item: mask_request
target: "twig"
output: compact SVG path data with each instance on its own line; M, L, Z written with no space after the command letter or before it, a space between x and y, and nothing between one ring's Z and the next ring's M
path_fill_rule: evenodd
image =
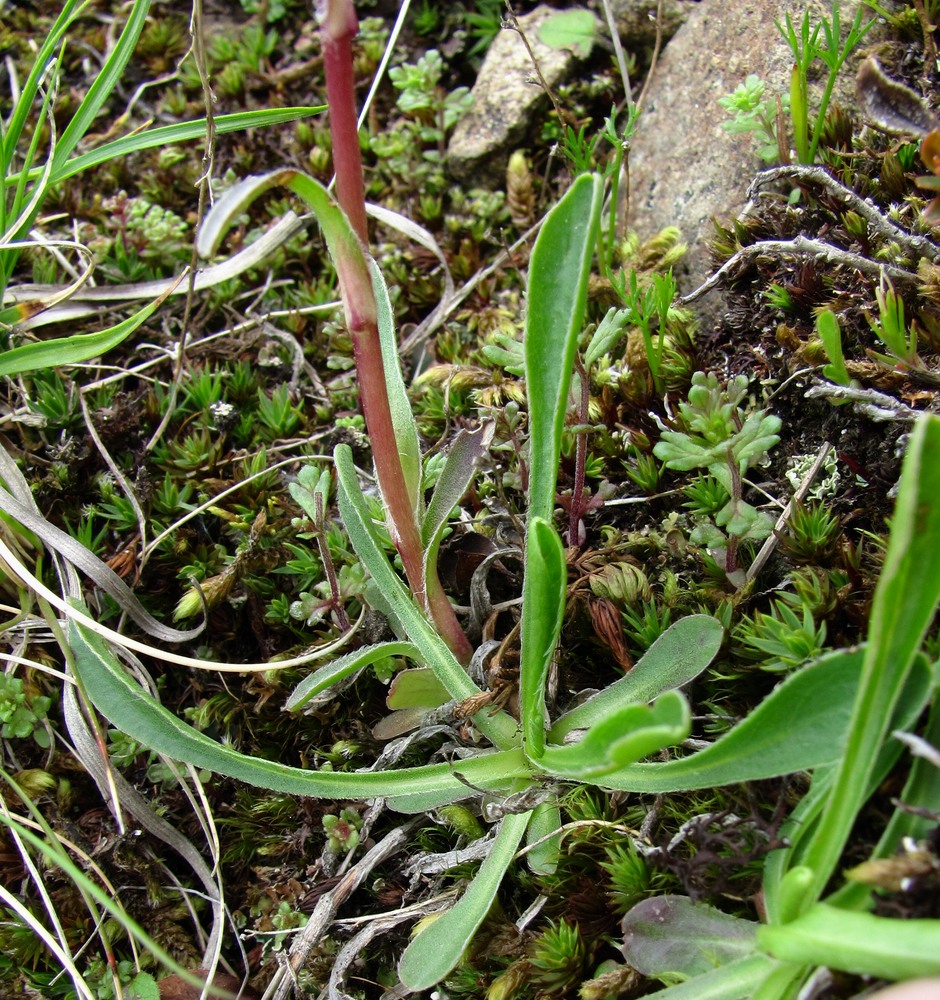
M562 108L553 90L544 77L542 73L537 59L525 33L519 26L518 21L510 0L505 0L508 14L502 21L502 27L516 31L519 35L524 45L532 63L540 84L550 100L560 123L564 126L572 127L573 123L569 116Z
M883 215L874 205L837 181L821 166L795 165L784 165L759 172L748 188L747 197L752 202L760 198L763 187L782 179L812 183L825 188L828 192L841 200L845 206L864 218L870 227L877 233L902 245L934 262L940 261L940 247L927 237L913 234L902 228Z
M658 0L656 19L656 33L653 51L650 66L645 79L643 87L637 100L637 104L642 108L646 94L651 83L658 60L662 45L663 31L663 0Z
M721 283L726 274L746 259L762 255L776 256L812 254L815 258L837 265L844 265L858 270L873 277L887 276L896 282L915 282L919 277L912 272L890 265L874 261L868 258L814 239L798 236L791 240L773 240L763 241L744 247L733 255L724 265L697 288L678 300L683 305L690 304Z
M920 416L920 412L902 403L898 399L875 390L838 385L825 382L808 389L805 394L806 398L823 398L849 401L854 403L856 410L877 422L886 422L898 420L915 420Z
M287 1000L297 972L302 968L313 948L327 931L339 908L377 866L396 853L405 845L409 833L418 821L413 818L392 831L378 843L355 865L346 873L334 888L320 897L305 927L291 945L288 964L280 967L273 977L261 1000Z
M833 446L828 442L824 442L820 447L815 460L812 466L784 508L771 533L757 554L746 573L746 582L753 580L761 571L779 542L779 532L783 530L792 513L795 504L802 502L809 490L814 480L823 466Z

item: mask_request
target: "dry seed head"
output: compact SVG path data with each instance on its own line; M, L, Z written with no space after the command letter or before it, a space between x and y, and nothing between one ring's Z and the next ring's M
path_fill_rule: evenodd
M535 216L535 193L532 176L526 157L521 151L515 151L511 156L507 165L506 178L507 203L513 224L520 229L525 229L533 224Z

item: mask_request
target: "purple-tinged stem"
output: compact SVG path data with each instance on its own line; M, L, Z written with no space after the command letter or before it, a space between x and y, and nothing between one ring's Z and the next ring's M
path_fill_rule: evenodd
M327 0L321 26L328 107L337 195L337 199L364 245L368 246L368 237L363 175L358 129L353 70L352 41L358 31L358 21L351 0Z
M359 378L360 401L371 444L380 489L388 514L394 542L401 556L407 578L420 603L426 605L440 633L460 661L469 663L473 650L437 577L436 567L430 567L426 577L419 528L403 472L388 397L378 329L375 296L367 275L352 273L337 260L345 312ZM352 0L320 0L317 7L320 17L330 125L338 202L365 248L368 244L363 176L353 74L352 41L359 28Z

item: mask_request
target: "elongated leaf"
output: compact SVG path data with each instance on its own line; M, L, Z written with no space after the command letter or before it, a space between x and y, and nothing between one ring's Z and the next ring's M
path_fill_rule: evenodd
M566 571L561 543L551 526L557 471L575 349L586 302L590 265L598 229L603 183L596 174L579 177L558 204L549 213L541 229L530 259L524 351L530 427L529 495L521 633L520 695L524 742L528 754L534 759L540 758L545 743L544 690L546 676L560 632L566 584Z
M432 567L436 566L438 549L452 510L459 503L469 486L479 461L486 452L492 439L495 428L495 423L488 423L472 432L462 431L455 438L449 450L421 525L421 540L424 551L425 579Z
M565 195L547 216L532 252L529 270L524 348L530 428L530 481L529 516L551 521L561 442L577 338L582 323L587 294L587 285L602 203L603 181L596 175L583 175L577 179Z
M118 324L98 332L36 342L13 348L0 354L0 376L11 376L42 369L75 364L100 356L119 344L144 323L160 306L182 281L181 276L155 300Z
M567 578L567 568L561 540L551 524L539 517L530 516L526 536L522 629L522 666L520 678L520 699L524 746L530 759L539 760L545 748L545 682L560 633L564 613Z
M832 652L788 677L747 717L708 748L687 757L664 763L632 765L600 782L606 787L637 792L664 792L706 788L783 775L835 763L844 755L852 703L857 690L863 652L857 650ZM923 670L915 670L905 697L912 706L922 706L929 690L930 678Z
M68 628L69 643L74 655L76 673L96 708L116 727L151 750L266 789L314 797L365 799L370 798L411 799L414 803L455 801L475 793L468 784L495 790L528 773L521 751L486 755L461 761L458 769L466 780L460 781L449 764L427 765L398 771L357 773L312 771L247 756L217 742L182 721L126 676L105 642L87 628L70 620ZM77 601L72 604L85 611Z
M775 963L764 955L754 954L727 964L680 984L646 995L645 1000L750 1000L756 995L756 991L769 972L774 969Z
M406 949L399 963L399 976L405 985L415 991L428 989L440 981L457 965L463 952L489 911L503 877L510 864L529 821L529 812L504 817L491 850L467 890L455 906L422 930Z
M859 975L895 980L940 975L940 919L898 919L839 909L819 902L797 919L786 924L758 927L757 940L759 947L777 959L801 965L822 966Z
M649 702L667 690L680 688L695 678L707 667L719 650L723 637L723 628L715 618L703 615L692 615L676 622L656 640L628 673L575 708L560 717L550 729L549 740L559 742L573 730L586 728L626 704Z
M377 306L377 323L390 410L400 459L412 510L419 516L423 505L421 489L422 473L421 455L417 427L404 381L400 364L394 314L385 280L374 259L369 258L368 263Z
M383 642L366 646L338 658L318 669L300 683L286 701L284 709L293 710L301 708L312 699L332 685L350 676L359 670L389 656L404 656L415 660L419 654L413 644L406 642Z
M337 446L334 455L338 484L337 494L339 507L347 533L356 552L406 636L418 649L422 662L433 670L452 698L462 700L481 693L401 582L381 548L371 524L353 464L351 450L346 446ZM515 721L503 711L495 714L485 711L475 715L475 724L497 747L507 748L517 743Z
M137 152L203 138L206 134L206 119L201 119L148 129L112 141L67 160L56 167L52 178L54 182L60 182L86 170L114 159L120 159ZM274 108L220 115L213 119L215 134L228 134L253 128L270 127L295 121L317 114L325 110L325 105L305 107Z
M64 163L92 125L99 112L119 83L136 45L149 13L150 0L134 0L127 22L93 83L84 96L78 108L66 127L57 145L53 164Z
M927 414L917 421L907 448L887 552L873 600L868 637L860 684L855 693L844 751L835 776L831 796L802 862L816 873L817 898L834 870L865 797L877 756L889 732L894 709L903 692L918 651L940 601L940 560L923 557L940 549L940 418Z
M687 897L666 895L643 900L632 908L623 919L624 942L622 948L627 963L645 976L689 979L736 960L744 958L755 951L757 924L732 916L707 905L695 903Z
M607 784L607 777L667 746L677 744L688 735L690 728L690 710L684 697L678 691L667 691L651 705L641 704L627 705L591 726L578 742L561 746L547 746L537 764L547 772L562 777Z

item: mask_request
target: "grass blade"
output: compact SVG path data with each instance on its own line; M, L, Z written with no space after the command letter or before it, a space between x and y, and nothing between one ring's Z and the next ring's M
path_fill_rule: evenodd
M915 425L903 464L900 487L883 569L874 595L861 678L853 700L847 738L825 811L801 862L815 872L814 898L818 898L831 876L865 798L873 767L891 725L893 712L905 688L918 651L940 601L940 560L923 556L940 548L940 418L925 414Z
M161 296L118 324L98 332L31 343L5 351L0 356L0 377L17 375L36 370L76 364L104 354L123 341L149 318L182 281L181 276Z
M150 9L150 0L135 0L129 18L103 67L84 97L59 140L53 160L54 170L60 164L64 163L91 126L102 107L118 85L134 50Z

